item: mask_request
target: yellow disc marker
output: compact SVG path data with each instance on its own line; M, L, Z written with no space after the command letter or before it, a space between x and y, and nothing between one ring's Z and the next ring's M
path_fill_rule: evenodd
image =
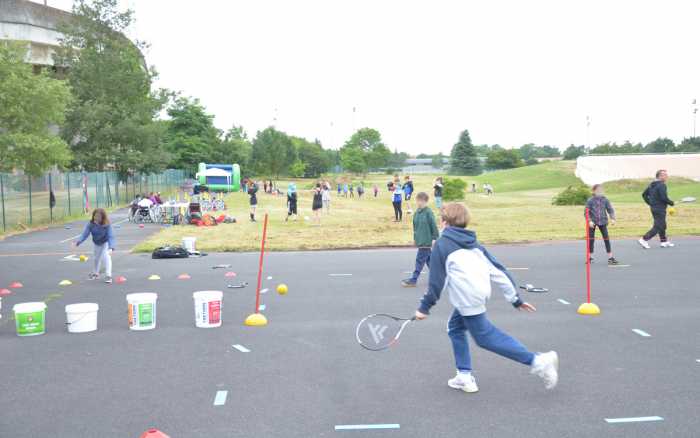
M245 319L244 324L247 326L266 326L268 322L266 317L263 314L259 313L253 313L255 314L251 314Z
M72 282L69 280L63 280L58 284L61 286L65 286L72 285Z
M279 295L286 295L288 291L288 288L286 284L279 284L276 289Z
M148 280L159 280L161 279L159 275L154 274L150 276L149 275Z
M598 315L601 313L600 309L596 304L592 303L584 303L579 306L579 307L577 311L578 314L585 315Z
M79 258L80 261L83 262L87 261L88 259L89 258L85 255L80 255Z

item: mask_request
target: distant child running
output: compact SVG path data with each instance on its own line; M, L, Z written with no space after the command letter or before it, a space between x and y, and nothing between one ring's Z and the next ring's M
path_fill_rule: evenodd
M297 221L297 191L295 183L288 183L287 198L288 211L286 216L285 221L288 221L290 216L294 215L294 220Z
M78 247L91 235L94 245L94 270L88 277L93 280L99 278L101 267L104 267L105 275L105 283L112 283L112 268L111 253L116 245L112 228L106 212L103 208L98 208L93 211L91 220L90 220L74 245Z
M318 182L313 190L313 195L312 208L314 225L320 226L320 213L323 207L322 196L323 198L321 184Z
M412 194L414 190L413 182L412 181L410 175L406 175L404 179L403 192L404 190L404 200L406 201L407 209L407 213L410 214L412 213L411 202Z
M256 193L257 193L259 189L257 184L251 179L248 182L247 192L250 197L249 201L250 207L250 219L252 222L256 222L255 218L255 214L257 205L257 197Z
M416 319L421 320L427 318L431 307L437 303L443 291L447 293L454 310L447 327L456 362L457 375L448 381L448 386L470 393L479 391L472 373L472 365L467 336L468 331L480 347L531 367L531 372L542 378L547 389L553 389L558 381L558 357L557 352L533 353L518 341L491 324L486 315L486 304L491 294L491 282L504 293L505 298L517 309L534 313L535 307L520 299L513 279L507 271L478 241L474 232L466 229L471 216L464 204L450 203L441 210L441 224L445 227L432 252L430 263L429 286L415 314Z
M433 184L434 191L435 205L438 210L442 208L442 201L443 185L443 181L442 177L437 177L434 181L434 186Z
M603 237L606 250L608 257L608 265L616 265L620 263L613 257L608 231L609 216L611 226L615 224L615 212L608 198L604 196L603 188L601 184L595 184L592 188L592 195L588 200L586 204L586 209L589 213L589 223L588 236L590 256L590 260L592 263L594 248L596 227L599 229Z
M398 222L402 221L402 206L403 192L401 184L400 186L400 181L397 176L393 184L392 203L394 209L395 217L395 222Z
M415 262L415 269L411 277L402 281L401 284L405 287L415 287L418 279L425 265L430 263L431 249L434 241L438 239L439 233L433 212L427 206L429 198L425 192L419 192L416 197L417 208L412 220L414 243L418 249Z

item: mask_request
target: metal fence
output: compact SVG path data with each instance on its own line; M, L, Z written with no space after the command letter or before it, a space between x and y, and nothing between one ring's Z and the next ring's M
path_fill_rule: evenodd
M171 169L158 174L140 175L129 176L126 181L120 181L116 172L76 172L64 173L53 171L36 178L21 174L0 174L0 231L5 232L33 225L49 223L70 217L77 217L97 207L107 208L125 205L135 198L137 194L147 194L151 192L160 192L165 196L179 190L187 175L184 171Z

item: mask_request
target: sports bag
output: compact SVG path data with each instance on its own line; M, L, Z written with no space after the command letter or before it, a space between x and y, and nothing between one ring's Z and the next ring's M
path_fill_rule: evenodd
M183 247L173 246L168 245L154 249L152 255L152 259L162 259L181 258L185 258L189 257L188 251Z

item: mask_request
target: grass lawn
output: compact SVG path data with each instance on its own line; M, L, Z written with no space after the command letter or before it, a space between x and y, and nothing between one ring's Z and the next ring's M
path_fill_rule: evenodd
M274 250L297 250L401 246L412 245L411 215L404 215L403 223L394 223L390 195L385 188L389 175L370 175L363 180L367 191L363 199L338 198L334 191L330 214L323 214L320 228L313 226L304 217L311 217L311 193L303 188L312 186L310 180L296 180L299 190L299 221L286 223L286 196L277 196L259 193L258 223L251 223L248 218L248 196L242 193L231 193L226 198L228 213L236 217L239 222L211 227L175 226L167 228L136 247L135 251L152 251L155 247L168 243L179 243L184 236L197 236L197 248L204 251L250 251L259 250L262 231L262 217L266 211L269 215L267 248ZM476 230L481 241L491 243L540 241L582 238L584 232L583 207L560 207L551 205L552 197L565 187L579 182L573 174L573 162L551 162L517 169L490 173L474 177L462 177L470 184L488 182L494 186L497 195L488 197L479 193L467 193L464 201L472 211L473 220L470 227ZM649 228L651 220L647 206L641 201L640 194L647 182L608 183L610 196L617 211L618 223L611 231L612 238L639 236ZM700 234L700 205L696 203L679 206L677 215L669 218L669 232L671 236L685 234ZM687 180L674 180L669 183L669 193L674 200L687 195L700 198L700 184ZM432 199L432 175L419 175L413 177L416 190L428 192ZM371 184L377 184L380 190L377 199L372 196ZM282 181L280 187L286 187L287 181Z

